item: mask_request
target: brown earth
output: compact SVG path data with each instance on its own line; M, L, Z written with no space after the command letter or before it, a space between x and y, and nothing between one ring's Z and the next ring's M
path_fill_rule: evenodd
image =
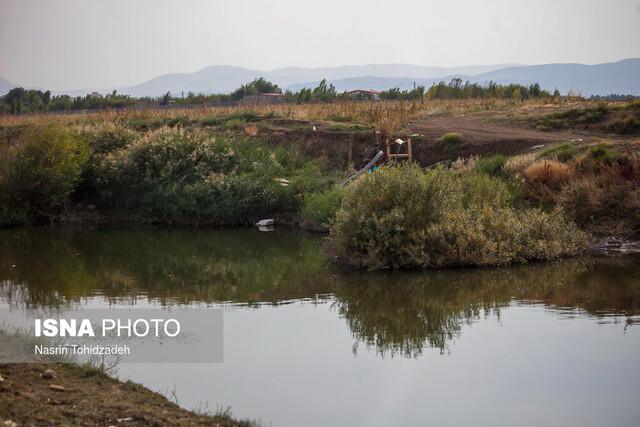
M516 155L556 143L573 141L592 142L601 139L603 135L598 128L555 131L544 131L530 127L528 118L552 112L562 111L569 108L537 107L530 111L522 110L514 112L485 111L462 114L442 114L424 117L405 124L403 134L412 135L413 158L424 166L461 157L495 155L493 154ZM259 134L277 143L294 143L305 153L314 157L327 157L336 168L346 168L349 159L356 166L373 157L378 150L385 150L385 141L383 136L377 135L372 131L348 131L348 125L344 125L345 131L334 131L328 130L332 123L282 119L272 119L267 126L260 127ZM464 141L453 151L442 150L436 140L448 133L459 133L463 135Z
M84 368L71 364L32 364L0 364L0 376L4 379L0 383L0 425L4 425L35 426L64 425L104 426L111 425L136 426L149 425L155 426L176 425L244 426L251 424L246 421L236 421L226 414L213 416L201 415L183 409L163 396L135 383L119 381L101 373L95 368ZM43 378L41 374L50 369L55 370L56 378Z
M408 129L410 133L421 135L412 141L414 157L424 166L456 157L468 157L473 155L484 156L497 154L512 155L520 154L555 143L573 141L582 141L586 142L598 139L598 137L586 131L561 131L547 132L530 128L528 122L521 123L505 120L501 113L489 111L455 115L428 116L409 124ZM436 140L448 133L461 133L464 139L462 143L453 155L442 150Z

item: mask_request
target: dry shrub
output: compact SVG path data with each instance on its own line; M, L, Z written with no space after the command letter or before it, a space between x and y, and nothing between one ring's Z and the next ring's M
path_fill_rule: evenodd
M536 161L537 155L533 153L527 154L509 158L504 165L503 169L507 174L512 176L516 176L523 173L528 167Z
M604 155L599 152L588 152L573 159L571 166L572 173L570 179L553 181L544 178L540 180L527 179L522 182L519 188L522 197L535 203L547 206L560 206L581 226L592 232L600 234L613 234L629 236L640 236L640 154L627 147L626 152L622 153L607 149Z
M467 158L459 158L454 161L451 165L451 170L460 175L471 173L474 169L480 157L478 156L471 156Z
M619 158L610 165L602 162L596 163L597 169L588 168L577 178L562 186L555 199L556 203L564 206L579 224L598 234L612 234L636 236L640 236L640 171L638 154L629 152L624 156Z
M245 126L244 128L244 132L248 135L253 136L257 135L258 131L258 127L256 126Z
M524 175L526 179L537 182L548 183L552 183L570 178L571 174L571 170L569 166L563 163L555 161L542 161L544 162L534 163L524 170Z

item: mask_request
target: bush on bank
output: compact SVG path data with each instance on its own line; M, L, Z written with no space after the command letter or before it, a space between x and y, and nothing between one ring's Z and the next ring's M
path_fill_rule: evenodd
M304 195L325 187L332 177L327 177L318 163L307 159L294 149L258 144L254 141L226 136L214 136L207 132L165 128L147 133L129 144L107 152L94 162L95 171L90 175L94 181L90 184L97 192L101 206L116 211L130 213L140 218L185 221L202 221L224 224L235 224L253 221L265 215L282 214L293 215L299 211Z
M31 218L42 216L45 217L60 210L68 200L78 181L84 166L89 156L89 149L86 143L73 132L56 125L47 125L43 126L29 126L4 132L0 140L0 226L25 224Z
M503 265L530 260L546 260L578 253L587 245L586 236L558 210L548 213L535 208L519 209L515 207L513 192L504 181L482 173L458 174L441 168L424 172L417 166L398 165L384 168L376 173L364 176L346 189L342 203L330 232L328 248L329 253L345 264L369 269L413 267L469 266Z

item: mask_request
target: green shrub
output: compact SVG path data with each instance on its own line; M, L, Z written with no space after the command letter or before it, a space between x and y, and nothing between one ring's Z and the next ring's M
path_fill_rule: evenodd
M98 126L85 129L81 132L81 137L87 141L92 151L99 154L106 153L123 147L132 142L139 134L133 130L121 124L113 122L108 122Z
M235 119L230 119L226 122L224 126L226 129L233 130L239 129L243 127L246 123L246 120L243 118L233 118Z
M570 143L563 143L546 149L540 154L538 158L551 159L557 160L561 162L567 162L574 158L578 154L579 150L576 146Z
M611 164L613 157L613 153L607 147L604 143L601 143L596 146L589 149L590 154L597 160L607 164Z
M171 128L178 126L185 126L189 124L190 122L189 118L185 116L177 116L166 121L167 126Z
M254 111L246 111L244 112L239 112L233 113L228 116L228 120L243 120L243 124L245 122L254 122L259 121L260 117L258 113Z
M320 192L312 193L305 197L304 202L299 215L301 224L304 228L319 231L324 231L328 230L331 222L335 217L337 212L340 207L344 193L344 188L339 186Z
M0 146L0 217L0 225L10 225L20 223L31 217L55 213L67 202L89 156L89 151L86 142L75 134L54 125L26 127L9 141L3 142Z
M508 159L505 155L495 155L490 157L483 157L477 160L474 166L474 171L484 173L491 176L502 177L506 177L507 175L504 170L504 166Z
M608 125L607 126L607 130L614 132L618 134L631 134L640 131L640 120L636 119L633 114L627 114L623 117L617 119Z
M212 117L207 117L201 120L200 123L204 126L217 126L223 123L223 122L227 120L227 118L223 116L214 116Z
M458 133L448 133L443 136L437 139L436 141L440 150L445 153L452 156L457 156L458 150L464 139L462 134Z
M326 183L325 173L317 162L310 161L293 149L259 144L255 141L210 135L206 132L164 128L146 134L124 148L101 157L92 174L92 185L99 197L99 204L106 208L134 215L143 220L157 220L198 221L231 224L251 222L263 215L282 214L294 215L300 208L304 195L316 191ZM286 179L290 182L285 186L275 178Z
M327 251L343 263L370 269L410 267L433 267L463 265L501 265L535 259L546 260L577 253L586 246L586 238L573 223L567 221L560 211L545 213L538 209L519 210L515 208L513 195L506 183L499 179L476 173L461 176L443 169L436 169L424 173L419 167L404 165L383 168L375 173L364 176L345 189L344 198L331 228Z

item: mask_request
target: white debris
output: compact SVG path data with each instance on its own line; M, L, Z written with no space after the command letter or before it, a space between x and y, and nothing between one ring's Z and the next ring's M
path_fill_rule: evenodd
M258 221L255 225L258 227L262 227L273 226L275 223L274 219L265 219Z

